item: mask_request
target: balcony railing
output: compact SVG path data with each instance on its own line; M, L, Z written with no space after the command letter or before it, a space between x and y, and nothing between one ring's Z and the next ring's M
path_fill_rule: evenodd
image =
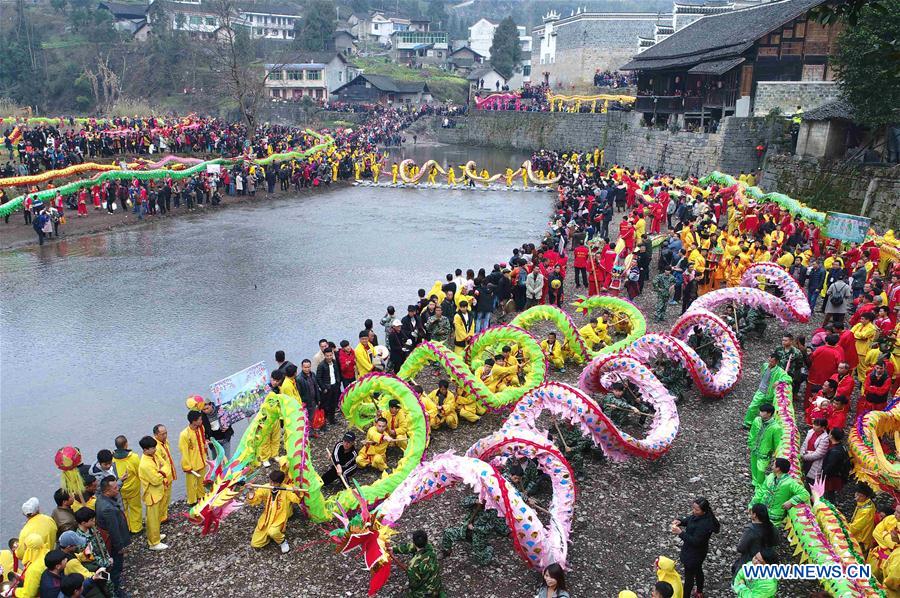
M705 107L711 107L716 108L720 107L733 108L736 100L736 89L716 89L707 92L705 96L638 96L635 105L635 110L643 112L672 113L699 112Z

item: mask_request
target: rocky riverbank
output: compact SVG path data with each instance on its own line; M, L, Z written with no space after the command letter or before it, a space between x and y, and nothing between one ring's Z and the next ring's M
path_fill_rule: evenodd
M770 322L764 338L750 340L744 348L744 377L724 400L706 400L691 391L679 405L681 425L677 439L666 457L651 462L634 459L621 463L587 459L585 481L579 484L569 552L569 579L572 596L612 597L627 587L646 597L654 580L654 560L662 554L677 560L680 542L667 530L673 517L686 515L695 496L707 496L723 527L714 538L705 569L707 596L730 596L730 567L736 555L734 548L748 520L746 510L751 493L745 432L740 427L744 410L759 381L759 367L780 338L782 328ZM211 596L365 596L369 578L359 554L340 556L326 539L327 526L316 526L295 517L286 533L293 550L284 556L273 546L253 551L248 543L260 509L246 507L226 519L218 533L204 537L184 518L175 517L164 528L170 549L159 554L148 551L143 536L137 537L129 551L126 574L133 595L183 596L201 593ZM472 563L468 545L458 545L450 556L440 561L447 596L512 597L534 596L540 577L526 568L507 539L495 539L493 564L483 568ZM404 540L414 529L425 528L433 542L438 542L444 529L465 519L467 512L459 503L466 490L457 488L410 508L399 523L397 540ZM475 440L498 428L505 416L495 413L472 425L462 421L456 431L441 430L434 434L429 454L452 450L462 454ZM325 469L327 451L344 431L339 425L313 443L312 457L319 472ZM816 589L814 583L783 583L778 596L805 596ZM399 596L405 589L405 575L396 567L382 595ZM681 311L672 305L665 324L648 323L648 332L666 332ZM653 295L649 287L636 302L645 314L653 313ZM581 369L574 367L551 378L574 384ZM576 295L571 267L565 286L569 300ZM792 333L809 335L813 325L791 325ZM792 551L783 540L781 553L786 560ZM429 391L435 383L431 380L420 379ZM585 319L579 314L571 314L579 326ZM361 474L362 484L371 479Z

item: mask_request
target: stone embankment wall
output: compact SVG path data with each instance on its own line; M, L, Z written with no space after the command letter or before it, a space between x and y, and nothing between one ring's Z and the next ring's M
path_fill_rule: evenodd
M506 112L474 111L467 117L456 119L457 127L443 130L440 126L441 118L433 119L438 140L445 143L511 148L522 150L550 149L555 150L585 149L603 145L604 136L620 134L627 113L613 112L606 114L571 114L540 112Z
M877 230L897 229L900 225L900 167L851 166L838 162L827 163L817 160L801 159L794 156L775 156L768 159L760 184L765 191L778 191L805 202L822 211L832 210L864 215L871 218Z
M737 118L726 118L720 124L717 133L700 133L639 128L624 132L615 153L615 160L630 165L644 166L653 170L679 175L691 174L700 176L714 170L730 173L748 172L757 168L759 164L756 146L766 141L766 122L757 119Z
M838 98L838 89L835 81L762 81L757 83L757 90L754 103L754 115L759 117L767 115L772 109L779 108L783 114L793 114L799 105L805 112Z
M693 174L701 175L713 170L732 172L749 171L758 168L757 146L765 140L766 124L761 119L729 118L722 122L717 133L711 134L649 129L641 126L639 113L614 111L606 114L585 114L476 111L466 117L457 119L457 128L441 129L439 118L433 121L438 141L446 143L513 148L523 150L549 149L558 150L589 150L597 146L604 148L606 161L641 166L678 175Z

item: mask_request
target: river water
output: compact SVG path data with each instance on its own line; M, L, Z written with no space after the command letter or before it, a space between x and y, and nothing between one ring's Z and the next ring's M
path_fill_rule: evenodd
M495 191L459 191L349 187L291 199L287 197L65 241L57 245L0 253L0 485L0 541L17 534L23 521L19 506L30 496L39 496L44 513L53 510L52 494L60 479L52 459L59 446L79 445L87 463L92 463L98 449L112 448L115 435L126 434L132 446L158 422L167 425L174 442L184 425L184 399L191 394L208 394L209 384L262 360L271 368L275 349L284 349L295 364L315 352L318 338L355 341L366 317L378 322L387 304L395 305L400 316L416 296L416 288L428 286L454 268L486 267L509 258L515 246L538 239L545 227L552 198L551 194ZM475 157L492 171L520 163L523 156L490 151ZM466 151L453 148L423 148L416 155L460 163Z

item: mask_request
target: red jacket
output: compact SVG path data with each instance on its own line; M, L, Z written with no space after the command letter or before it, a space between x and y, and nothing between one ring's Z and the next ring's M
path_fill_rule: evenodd
M873 403L882 403L886 401L889 395L892 381L890 373L886 371L883 382L878 382L875 378L875 370L873 369L865 379L863 391L863 395L868 402Z
M355 352L351 351L345 351L342 349L337 352L339 365L342 378L352 380L355 378Z
M587 247L583 245L581 245L574 250L574 264L573 264L575 268L586 268L587 266L589 255L589 251Z
M854 325L860 321L862 315L866 313L874 312L875 308L875 303L867 303L858 307L858 308L850 318L850 326Z
M837 428L842 430L846 425L846 421L849 409L849 407L844 409L837 410L829 406L827 419L829 430Z
M844 350L845 361L850 365L851 369L857 368L858 362L858 354L856 348L855 336L851 330L846 329L841 333L838 345Z
M842 348L838 346L833 346L823 345L813 351L808 376L808 383L814 385L820 386L837 371L838 364L844 360L844 352Z
M837 383L836 396L843 396L849 400L851 397L855 387L855 381L851 372L843 377L843 379L839 379L839 375L836 373L829 377L832 380Z

